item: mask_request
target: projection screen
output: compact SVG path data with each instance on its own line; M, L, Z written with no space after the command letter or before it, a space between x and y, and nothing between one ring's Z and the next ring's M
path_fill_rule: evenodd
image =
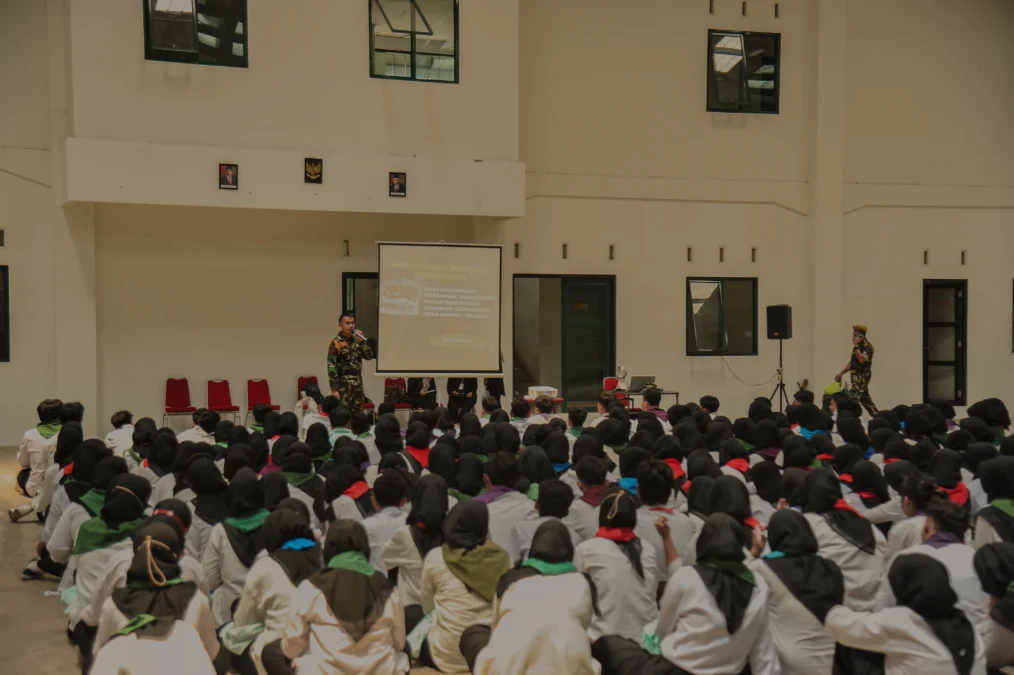
M501 247L457 244L379 243L379 312L377 362L377 375L497 375L501 373L500 357L501 285Z

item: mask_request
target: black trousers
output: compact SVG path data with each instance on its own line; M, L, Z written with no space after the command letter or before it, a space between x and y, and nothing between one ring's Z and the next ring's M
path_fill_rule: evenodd
M475 673L475 665L478 655L488 644L491 638L492 630L490 626L484 625L474 625L465 629L459 641L459 649L466 662L471 673Z
M24 493L28 479L31 473L31 468L24 468L18 472L16 478L16 482L18 486L21 490Z
M92 653L95 639L97 635L97 627L88 626L84 621L80 621L73 627L73 635L74 641L78 648L80 655L82 675L87 675L91 669L93 661L93 657Z
M270 675L294 675L296 671L292 664L283 653L280 639L266 645L262 653L262 663L266 672Z
M414 604L405 606L404 610L406 635L412 632L412 631L425 616L421 605Z
M451 418L456 422L460 420L460 415L474 410L475 404L475 398L469 398L453 394L449 398L447 407Z
M679 667L661 656L650 654L642 649L639 644L631 640L616 636L605 636L592 643L592 656L602 665L602 675L695 675ZM739 675L751 675L751 669L748 663Z

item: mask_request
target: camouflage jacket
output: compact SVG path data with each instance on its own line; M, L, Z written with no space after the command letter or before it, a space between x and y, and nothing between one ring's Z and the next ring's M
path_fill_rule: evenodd
M374 358L374 351L371 340L360 342L356 341L354 337L347 339L339 333L330 343L327 356L329 385L332 390L339 390L339 382L341 377L361 377L362 360L370 360Z
M865 362L861 363L857 359L854 347L851 356L851 371L861 376L870 374L872 369L872 361L874 353L874 347L869 341L864 338L860 341L859 349L865 358Z

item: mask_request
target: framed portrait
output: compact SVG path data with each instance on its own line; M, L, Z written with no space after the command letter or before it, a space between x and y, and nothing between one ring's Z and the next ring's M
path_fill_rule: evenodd
M389 172L389 197L406 197L407 189L407 174L403 172Z
M312 184L322 184L322 159L318 158L305 158L304 163L304 182Z
M219 164L219 188L226 190L237 190L239 181L238 174L238 164Z

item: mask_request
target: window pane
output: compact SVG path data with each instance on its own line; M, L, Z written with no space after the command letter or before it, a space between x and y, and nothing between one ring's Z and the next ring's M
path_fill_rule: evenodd
M930 399L940 399L948 401L953 401L957 399L956 392L956 379L955 375L956 371L955 366L927 366L927 394Z
M723 349L724 343L721 333L722 299L722 293L721 284L716 281L689 281L693 327L696 346L696 351L705 352L715 352Z
M712 56L714 68L714 93L719 103L738 107L742 97L741 93L743 73L743 66L745 58L744 41L742 35L713 34L712 39Z
M379 288L379 282L377 278L355 278L354 283L354 303L357 328L369 337L376 337L378 328Z
M778 113L779 34L710 31L709 36L709 58L707 109L714 111Z
M955 322L955 309L956 291L952 288L930 288L928 292L928 321L933 322Z
M927 329L928 355L928 360L933 361L950 361L952 362L956 360L956 328L952 327L932 327Z
M455 0L416 0L416 7L423 20L417 21L416 46L416 78L422 80L455 81ZM430 35L422 33L428 27Z
M724 280L722 284L723 307L724 311L727 351L731 354L752 354L754 350L754 280Z
M391 77L432 81L456 82L457 78L456 13L457 5L455 0L371 0L370 4L372 32L373 62L371 74L378 77Z
M150 46L155 49L184 52L196 54L197 49L195 23L194 0L150 0L151 13L150 28Z
M756 278L737 279L688 279L687 334L688 354L716 354L749 355L756 354Z
M245 66L247 49L245 24L246 16L246 0L148 0L148 30L146 38L146 58L150 59L198 63L212 65Z

